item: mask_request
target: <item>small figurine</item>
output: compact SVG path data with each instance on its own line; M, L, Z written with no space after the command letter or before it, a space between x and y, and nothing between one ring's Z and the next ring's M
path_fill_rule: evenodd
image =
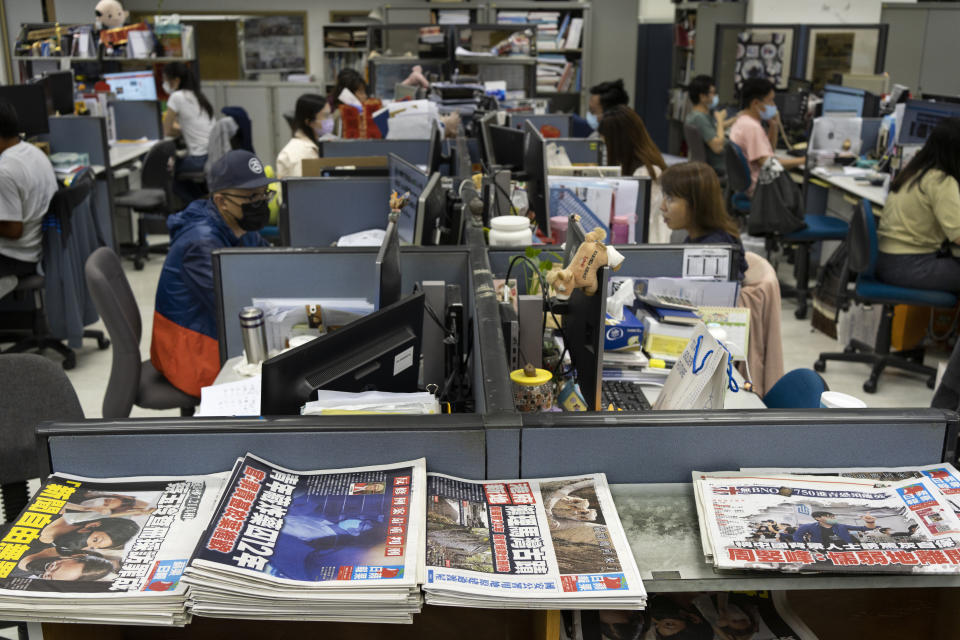
M117 0L100 0L95 7L96 22L100 29L109 29L123 26L129 16L129 11L125 11L122 4Z
M563 269L549 271L546 275L547 282L555 288L557 293L556 297L560 300L565 300L569 298L575 288L582 288L586 295L594 295L598 289L597 270L603 266L608 266L616 272L625 258L613 247L602 244L607 234L602 228L595 228L586 234L584 240L580 245L569 266Z
M389 202L390 210L390 214L399 214L406 204L410 197L409 191L401 195L394 191L391 194Z

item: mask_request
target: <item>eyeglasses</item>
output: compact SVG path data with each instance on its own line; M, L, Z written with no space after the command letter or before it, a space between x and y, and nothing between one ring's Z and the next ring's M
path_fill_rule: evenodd
M278 192L268 189L263 191L249 195L245 195L225 192L222 192L222 195L242 202L258 202L265 201L269 203L276 197L277 193Z

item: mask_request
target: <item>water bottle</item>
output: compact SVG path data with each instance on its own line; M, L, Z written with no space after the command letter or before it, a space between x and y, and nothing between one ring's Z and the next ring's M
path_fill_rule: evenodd
M247 362L251 364L257 364L267 359L267 353L264 316L262 309L252 306L241 308L239 316L244 346Z

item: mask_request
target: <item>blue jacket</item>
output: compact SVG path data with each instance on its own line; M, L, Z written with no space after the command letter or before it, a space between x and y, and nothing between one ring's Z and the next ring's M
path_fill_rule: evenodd
M156 297L151 349L151 362L177 388L193 396L199 396L201 388L212 383L220 369L212 259L212 251L221 248L243 246L248 247L267 246L266 241L256 232L249 232L238 238L228 226L211 199L193 201L183 211L168 217L167 222L171 238L170 247L160 277Z
M803 542L806 534L810 534L809 542L823 543L819 521L799 526L792 537L794 542ZM838 537L846 543L852 543L854 542L850 535L849 531L864 531L870 528L863 526L855 526L840 524L836 524L831 527Z

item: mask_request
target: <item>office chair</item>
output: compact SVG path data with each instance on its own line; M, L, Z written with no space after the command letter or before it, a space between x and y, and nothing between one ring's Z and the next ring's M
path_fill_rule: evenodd
M684 129L684 138L687 144L688 158L691 161L702 162L707 163L706 143L697 127L686 122L683 127Z
M139 309L118 257L111 249L102 246L88 258L85 269L87 284L97 309L113 342L113 359L103 403L103 418L127 418L134 404L144 408L162 410L179 408L182 416L192 415L199 399L182 392L171 384L153 366L150 360L141 362L140 345L142 327Z
M936 376L936 368L923 365L924 351L922 347L891 353L890 349L894 306L900 304L946 308L953 308L957 303L957 296L950 292L907 288L883 283L876 278L875 271L878 255L878 241L875 221L870 202L864 199L855 209L848 236L849 254L849 268L858 274L854 294L855 300L865 303L882 305L882 314L875 345L871 346L852 339L842 353L821 353L814 365L815 371L824 372L828 360L868 363L872 366L870 376L863 386L864 392L875 393L879 377L883 371L888 366L926 375L928 388L933 389Z
M132 245L120 246L123 255L132 257L136 270L142 270L151 249L162 251L167 247L166 243L151 248L146 240L148 222L165 222L167 216L174 212L173 182L175 147L174 141L165 141L157 144L148 151L144 160L141 176L141 188L118 195L114 199L115 206L128 208L138 214L137 229L137 241Z
M777 382L763 397L763 401L767 408L789 409L810 408L819 408L821 393L830 390L823 378L812 369L800 368L789 372L782 376Z
M810 257L814 243L826 240L841 240L847 236L848 226L844 220L824 215L804 214L805 225L803 229L788 234L767 236L765 245L768 261L781 243L796 246L794 272L797 283L795 287L781 286L783 297L794 297L797 301L797 308L794 313L796 319L804 319L807 314L807 302L809 297ZM747 193L751 182L749 163L741 148L729 140L725 145L725 162L727 170L728 189L731 193L730 202L733 212L748 216L751 209L751 200Z

